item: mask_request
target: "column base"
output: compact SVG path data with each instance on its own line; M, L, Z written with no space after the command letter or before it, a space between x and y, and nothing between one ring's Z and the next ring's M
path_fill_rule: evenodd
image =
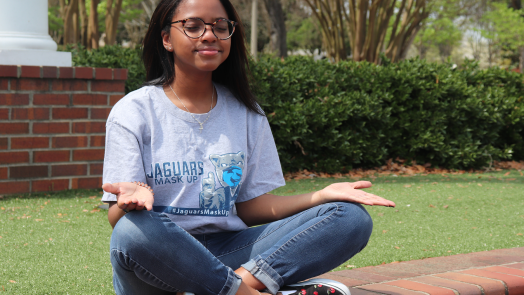
M72 67L72 57L70 52L63 52L44 50L4 50L0 49L0 65L18 65L41 66L47 66Z

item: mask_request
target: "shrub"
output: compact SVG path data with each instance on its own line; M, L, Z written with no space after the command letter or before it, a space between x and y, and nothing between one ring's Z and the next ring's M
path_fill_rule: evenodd
M379 66L364 62L359 63L348 61L332 64L325 61L315 62L303 57L291 57L283 61L266 58L253 65L253 71L257 85L256 91L271 124L283 166L286 170L309 169L332 172L359 166L374 166L383 164L386 159L396 157L453 168L468 168L479 167L488 163L490 159L511 159L513 149L519 152L513 159L523 159L522 99L524 95L524 88L522 75L498 69L479 70L477 64L469 63L462 69L453 70L448 64L432 64L419 59L406 60L398 63Z
M106 46L90 51L81 46L76 45L74 46L69 45L65 50L72 53L73 66L78 67L91 67L114 68L124 68L128 69L128 78L125 84L126 94L141 87L145 80L146 72L141 57L141 50L139 47L133 48L125 48L118 45Z

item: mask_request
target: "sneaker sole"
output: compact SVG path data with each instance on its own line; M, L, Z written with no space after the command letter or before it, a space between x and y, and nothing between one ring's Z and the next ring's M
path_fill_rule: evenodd
M298 287L306 285L316 284L320 284L337 289L343 293L345 295L351 295L350 291L349 291L348 287L341 283L333 280L327 279L323 279L319 278L321 279L311 279L300 283L292 284L287 285L287 286L294 287Z

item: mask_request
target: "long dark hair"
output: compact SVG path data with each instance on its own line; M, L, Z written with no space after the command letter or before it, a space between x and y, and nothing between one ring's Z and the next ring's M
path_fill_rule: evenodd
M228 58L212 73L212 80L225 86L233 93L235 97L245 105L249 109L263 116L263 112L260 108L255 97L251 91L249 81L249 68L248 57L244 41L245 36L242 23L236 11L229 0L219 0L225 9L229 19L238 23L235 29L235 32L231 38L231 48ZM155 10L152 16L149 27L143 42L143 52L142 57L145 67L147 73L146 78L147 80L146 85L166 85L171 83L175 79L174 66L174 59L172 53L167 51L162 44L161 32L169 33L170 29L170 24L177 8L183 0L162 0Z

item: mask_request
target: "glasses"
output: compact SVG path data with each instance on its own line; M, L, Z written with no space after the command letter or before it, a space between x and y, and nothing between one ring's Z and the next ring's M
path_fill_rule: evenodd
M177 23L182 23L184 32L188 37L195 39L199 38L205 33L206 29L206 25L210 25L212 27L212 31L216 38L223 40L227 40L231 37L235 30L236 22L226 19L219 19L212 23L205 23L203 19L197 18L190 18L176 21L170 23L171 25Z

